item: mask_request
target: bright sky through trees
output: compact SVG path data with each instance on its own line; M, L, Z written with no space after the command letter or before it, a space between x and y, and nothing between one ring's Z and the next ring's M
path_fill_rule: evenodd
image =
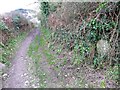
M6 12L10 12L8 11L14 10L20 8L26 8L30 9L34 8L34 5L32 5L33 3L37 1L38 0L0 0L0 14Z

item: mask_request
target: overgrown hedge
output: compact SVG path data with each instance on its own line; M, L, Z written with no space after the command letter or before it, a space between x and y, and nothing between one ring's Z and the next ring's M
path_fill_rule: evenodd
M18 40L24 37L26 32L32 30L30 29L34 28L33 22L32 24L29 20L28 20L22 15L18 13L10 12L12 13L6 14L0 17L0 54L1 58L0 62L5 64L9 64L9 60L12 54L14 49L15 49L15 45L17 44Z
M50 26L46 28L49 30L51 30L51 36L49 39L49 47L52 47L61 45L62 46L60 50L64 51L69 50L66 52L72 52L73 58L71 61L73 65L86 64L84 65L92 66L96 69L102 69L105 67L116 66L120 67L120 54L120 8L120 2L113 2L93 3L76 3L78 2L73 3L67 2L69 3L59 3L57 6L55 11L54 12L50 12L49 10L49 14L46 18L47 22L43 22L42 24L47 24ZM103 55L99 54L98 47L99 46L103 46L104 44L105 43L99 44L100 41L107 43L108 47L109 45L109 50L107 54L105 55ZM120 75L119 74L118 70L116 70L115 75L116 76ZM56 50L56 48L54 48L52 49ZM103 51L104 53L104 49L102 49Z
M32 26L34 25L22 15L18 13L10 13L8 14L7 14L3 16L1 16L0 25L0 32L2 33L0 33L2 37L0 38L3 40L1 40L3 44L5 44L9 38L15 37L17 35L21 32L24 32L28 30L28 31L32 28L34 28Z

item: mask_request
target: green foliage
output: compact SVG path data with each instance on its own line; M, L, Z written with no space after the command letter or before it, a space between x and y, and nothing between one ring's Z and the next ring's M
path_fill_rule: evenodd
M51 44L49 43L49 47L51 47L58 44L62 45L61 49L55 50L60 53L64 49L68 49L70 51L74 51L73 59L73 63L74 65L79 64L82 62L89 61L85 59L88 59L92 56L88 56L90 55L90 49L92 45L96 45L97 43L100 39L104 39L109 41L110 39L110 35L111 37L110 32L115 28L116 28L117 23L111 18L113 17L107 17L107 15L104 15L99 18L95 18L91 19L88 23L86 19L84 21L83 19L83 24L79 27L78 31L71 31L67 28L59 28L55 31L52 34L51 32L51 37L48 39L52 39L48 42L52 42ZM108 58L105 58L109 56L104 56L102 57L97 55L97 51L95 51L94 54L92 64L93 62L94 67L96 67L103 68L104 66L104 62L108 61L106 60L107 61L103 61ZM107 3L101 3L99 9L105 8ZM96 46L95 47L96 49Z
M49 7L49 2L41 2L41 8L40 9L42 10L42 14L46 16L47 17L48 16L50 12L49 11L50 5Z
M40 46L44 48L44 45L45 47L48 42L49 42L50 36L50 31L48 29L42 28L41 31L42 34L40 38ZM46 57L48 61L49 64L51 65L55 64L54 59L55 59L53 55L51 54L49 50L45 49L43 49L43 53Z
M107 2L102 2L101 4L100 2L98 9L97 7L96 12L98 12L102 9L105 9L107 4ZM107 1L108 0L106 0L106 1Z
M53 55L47 50L43 50L43 52L47 59L49 64L52 65L56 64L55 63L54 59L55 61L55 59Z
M4 30L2 31L6 30L9 30L7 26L6 26L4 22L1 21L0 24L0 30Z
M37 53L39 49L39 44L38 39L39 41L38 37L39 38L37 35L33 43L31 44L30 45L29 49L28 54L31 58L36 60L37 61L40 59L36 56L38 56ZM41 42L40 41L40 43L41 43ZM33 57L33 55L34 55L34 56Z
M105 56L101 56L97 55L98 56L94 56L93 64L95 69L98 68L96 69L100 69L104 68L104 64Z
M40 37L38 36L36 36L34 40L30 45L28 52L28 56L31 57L35 66L35 70L34 74L38 76L39 76L40 80L40 87L44 87L44 83L42 81L44 80L44 76L43 73L45 72L39 70L41 69L39 69L40 65L39 67L41 59L41 54L39 52L39 48L40 46L38 41ZM40 43L41 45L41 41L40 39Z
M70 32L63 29L58 29L55 33L54 31L51 35L51 41L53 42L52 45L56 45L56 42L58 45L58 43L62 45L61 49L59 50L57 50L57 52L61 52L62 48L67 48L67 49L72 51L73 50L75 52L74 59L73 63L76 64L77 64L84 61L88 56L90 52L90 48L91 46L89 45L90 43L93 44L97 43L101 38L109 40L109 36L107 36L110 31L110 30L114 28L116 24L114 21L108 21L108 19L104 17L103 17L101 21L101 22L95 19L93 19L89 22L88 23L86 28L86 32L87 32L85 36L80 35L83 34L80 32L84 29L81 29L82 26L80 28L80 30L77 32ZM97 66L101 66L103 63L103 58L105 57L100 57L96 56L93 63L95 67ZM83 26L84 27L84 24Z
M112 17L109 17L109 18L105 15L99 18L95 18L91 19L88 23L86 19L82 22L83 24L79 27L78 31L71 31L67 28L59 28L54 32L51 34L51 39L50 37L52 44L50 45L49 43L49 46L59 44L63 46L60 50L57 50L57 52L61 52L62 48L63 50L64 48L75 52L75 58L79 56L81 56L81 58L76 59L75 62L80 61L84 61L85 58L86 60L87 55L91 54L90 53L90 49L92 45L96 45L96 44L100 39L104 39L109 41L110 37L110 34L109 33L115 28L116 24L116 23L113 19L112 21ZM94 66L98 66L103 64L103 63L102 59L105 57L98 57L97 55L95 56L94 57L94 63L93 61ZM95 10L98 12L102 9L106 8L107 4L107 2L102 2L104 3L100 3L99 7ZM95 53L96 55L96 52Z
M88 45L89 44L87 44L83 41L79 44L75 44L74 51L74 57L73 55L74 62L73 60L74 65L78 65L84 62L85 62L88 52L89 54L90 48Z
M118 44L119 34L117 39L117 36L116 36L119 31L118 27L116 29L116 26L118 26L117 20L119 16L117 16L117 14L112 16L113 13L106 11L112 15L110 16L104 13L102 14L104 15L97 15L101 13L97 13L102 11L100 10L105 10L105 12L107 7L108 9L108 5L109 6L107 2L102 2L104 3L100 3L99 7L96 10L96 14L94 18L90 18L90 21L86 19L89 19L84 17L82 18L82 23L79 27L79 30L77 27L77 30L71 29L73 27L68 28L66 25L65 28L57 28L56 31L52 32L49 36L51 35L51 37L48 37L46 36L49 43L49 47L52 47L59 55L64 49L65 51L67 50L71 52L72 51L73 51L73 55L72 64L75 65L82 64L82 62L87 62L89 60L91 53L90 49L93 45L95 46L94 49L95 49L94 54L92 61L92 66L93 64L95 68L99 68L100 69L106 67L104 66L106 62L110 62L108 61L107 61L109 57L107 56L99 56L96 50L96 45L99 40L102 39L109 41L113 33L114 39L115 40L117 41L116 45L112 46L111 42L108 43L113 47L115 47L116 52L117 51L119 46L115 46ZM101 87L106 87L106 86L103 80L101 83ZM55 46L59 46L60 45L61 45L60 49L57 47L57 51ZM73 21L70 25L74 24ZM114 73L115 75L116 71L116 69ZM114 35L114 31L115 29L115 33ZM71 14L70 14L71 16L73 15ZM79 16L82 17L82 16L83 15ZM116 76L118 76L117 73ZM116 13L115 11L114 13ZM88 60L86 60L87 58ZM99 17L96 17L97 16ZM112 58L113 60L113 57Z
M14 17L13 18L13 24L16 30L18 30L20 27L20 16L16 16Z
M110 35L109 37L109 32L111 32L111 30L115 28L116 24L116 22L115 21L111 21L105 16L104 16L100 19L102 20L92 19L87 25L88 34L87 32L87 38L89 41L89 42L93 44L98 42L100 39L104 39L109 41L110 37L109 39ZM107 59L106 56L102 56L102 57L98 55L97 54L94 58L94 62L92 63L94 63L94 67L100 67L98 68L103 67L105 66L103 64L105 59Z
M51 12L55 12L57 7L58 6L50 2L45 2L44 0L41 2L41 6L40 9L42 10L42 14L46 16L47 17L50 13Z
M30 45L28 52L29 57L31 57L34 63L36 70L35 75L36 73L38 77L39 75L40 80L39 84L40 82L40 88L45 88L46 86L45 79L46 81L46 73L42 70L40 68L40 62L42 59L46 59L44 58L43 57L44 54L49 64L52 65L54 64L54 58L52 54L51 54L46 46L47 40L47 38L49 35L48 31L45 29L44 30L41 26L41 32L42 32L40 37L38 36L35 37L35 39ZM40 40L40 45L38 41ZM42 48L42 50L38 49L41 48ZM44 37L47 36L46 38Z
M118 65L115 65L115 67L111 67L106 71L106 75L109 76L106 78L111 79L117 81L119 80L119 69Z
M116 24L114 21L108 21L106 17L103 17L101 21L95 20L97 19L93 19L88 23L88 27L87 28L89 29L89 33L87 37L88 39L91 43L95 43L102 38L104 39L108 39L107 32L111 32L109 31L114 28ZM106 34L103 34L104 33Z
M16 48L18 44L19 43L23 40L26 35L26 33L21 33L21 35L16 37L17 38L13 38L9 40L6 44L7 45L5 45L1 43L0 45L0 49L2 49L2 56L1 54L2 57L0 61L1 62L7 65L11 64L10 63L10 60L9 60L15 51Z
M52 12L55 12L57 7L57 6L53 4L50 4L50 10L48 11Z
M106 88L106 84L104 80L102 80L100 84L101 88Z

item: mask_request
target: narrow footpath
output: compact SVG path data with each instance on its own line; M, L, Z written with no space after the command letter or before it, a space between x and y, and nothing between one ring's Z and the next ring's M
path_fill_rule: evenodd
M32 60L27 56L27 52L29 48L30 44L31 44L35 37L35 36L39 34L39 31L37 27L35 30L31 31L25 39L21 44L17 52L16 53L14 58L11 63L11 67L9 69L7 74L7 78L4 80L3 78L3 88L35 88L36 86L36 89L39 85L35 79L38 79L36 78L32 75L31 74L29 70L30 70L29 65L30 64L32 64ZM31 71L32 73L32 68Z

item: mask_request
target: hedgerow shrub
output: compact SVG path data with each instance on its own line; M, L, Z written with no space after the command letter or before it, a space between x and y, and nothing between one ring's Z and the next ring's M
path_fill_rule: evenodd
M11 56L15 48L15 46L19 40L23 38L24 37L25 37L26 32L31 30L32 29L34 25L22 15L18 13L12 12L8 14L4 14L6 15L0 17L0 42L1 40L0 45L0 55L2 56L0 62L8 65L9 63L9 59L11 59Z
M120 18L120 2L115 2L117 3L111 2L104 2L102 3L62 3L61 6L57 7L55 12L50 12L46 20L48 19L48 24L52 33L51 32L51 36L48 42L49 42L49 47L53 47L51 48L55 51L57 51L55 47L61 45L60 53L61 52L65 53L64 52L64 51L70 53L72 52L72 59L70 59L70 63L74 65L84 64L85 65L90 66L90 68L93 67L96 69L101 69L112 66L116 67L118 68L112 71L111 70L108 72L112 72L112 78L116 77L116 75L118 80L119 73L118 69L120 66L120 59L119 61L120 55ZM108 54L104 55L100 55L97 49L97 45L100 40L104 40L109 46L109 50ZM95 6L95 7L92 6L96 5ZM120 82L119 79L118 82Z
M52 38L52 42L54 42L54 45L58 44L58 43L62 45L64 49L65 48L68 48L68 50L72 51L74 50L82 56L84 62L86 59L86 58L89 59L92 57L91 61L94 65L95 67L101 65L105 64L105 62L107 63L111 63L111 61L115 63L119 62L118 61L118 54L114 52L120 52L118 51L119 45L118 46L119 32L118 24L119 10L119 4L117 3L107 3L103 2L104 3L63 3L60 5L62 6L57 8L57 11L54 12L49 15L48 20L50 26L52 30L54 30L51 37ZM104 62L99 60L100 59L96 50L96 45L99 40L102 40L100 39L107 40L111 47L111 53L106 57L108 58L102 58L103 60L107 59ZM91 53L93 53L93 56L91 56ZM94 6L95 4L95 7L91 7ZM86 61L87 63L88 61L88 60ZM88 7L89 5L89 9Z
M2 31L7 30L8 30L8 28L2 20L0 23L0 30L4 30Z

